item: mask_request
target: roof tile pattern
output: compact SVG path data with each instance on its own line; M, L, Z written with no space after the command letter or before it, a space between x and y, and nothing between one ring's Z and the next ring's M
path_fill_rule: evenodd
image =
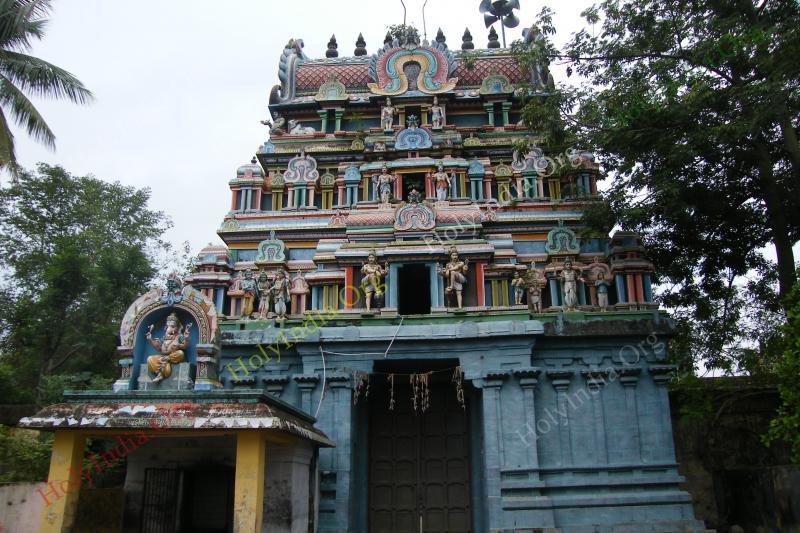
M357 64L319 65L298 65L296 76L296 87L297 91L317 91L319 87L329 79L331 75L335 75L337 80L344 84L348 89L357 88L366 89L368 81L371 81L368 72L368 67L367 63Z

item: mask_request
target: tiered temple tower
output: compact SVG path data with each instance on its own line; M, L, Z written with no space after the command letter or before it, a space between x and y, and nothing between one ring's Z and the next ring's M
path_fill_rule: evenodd
M596 197L601 174L593 154L574 149L552 154L520 120L522 97L546 97L554 86L546 66L530 65L525 76L506 48L474 50L467 31L461 51L451 51L442 32L434 42L402 44L390 38L370 57L360 35L353 57L340 57L334 37L323 60L305 56L302 40L291 39L280 55L279 84L270 94L269 138L230 180L230 205L218 232L227 247L209 246L200 252L195 273L183 281L201 294L205 307L219 319L219 347L198 347L188 384L155 379L144 349L124 348L118 394L188 388L194 396L247 393L258 388L312 416L336 448L321 448L316 465L319 477L317 530L331 533L372 531L682 531L699 529L675 462L666 385L672 368L664 364L671 326L653 302L650 265L637 235L619 232L610 238L585 237L581 231L582 208ZM282 532L270 507L270 485L265 489L264 522ZM516 154L514 144L531 140L528 153ZM131 331L145 323L131 318L123 326Z

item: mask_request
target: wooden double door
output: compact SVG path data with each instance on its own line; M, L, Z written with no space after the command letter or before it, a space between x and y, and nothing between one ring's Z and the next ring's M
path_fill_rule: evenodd
M450 381L450 375L444 372L430 375L428 408L423 414L419 406L414 411L408 375L395 374L393 390L394 409L390 410L388 405L392 394L385 375L376 375L371 378L369 433L369 517L371 533L459 533L471 531L470 498L469 437L467 413L457 400L455 387Z

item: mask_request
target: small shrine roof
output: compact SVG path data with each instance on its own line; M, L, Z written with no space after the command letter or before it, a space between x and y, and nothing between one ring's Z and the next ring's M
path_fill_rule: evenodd
M320 446L333 447L334 443L321 431L313 426L315 419L306 413L276 398L264 394L260 391L219 391L199 393L167 391L127 391L123 393L108 391L88 391L84 392L64 392L65 402L45 407L33 416L21 418L18 427L46 430L69 429L81 430L88 429L146 430L153 429L188 430L266 430L286 433L315 442Z

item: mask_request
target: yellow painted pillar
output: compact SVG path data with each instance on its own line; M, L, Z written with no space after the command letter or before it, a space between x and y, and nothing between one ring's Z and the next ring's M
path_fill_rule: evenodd
M241 431L237 435L234 513L234 533L261 533L264 507L263 496L266 443L262 432L254 431Z
M40 533L59 533L69 531L73 528L76 513L81 481L80 477L83 460L86 436L78 431L62 430L56 431L53 447L47 485L39 491L41 497L45 499L45 505L40 527Z

